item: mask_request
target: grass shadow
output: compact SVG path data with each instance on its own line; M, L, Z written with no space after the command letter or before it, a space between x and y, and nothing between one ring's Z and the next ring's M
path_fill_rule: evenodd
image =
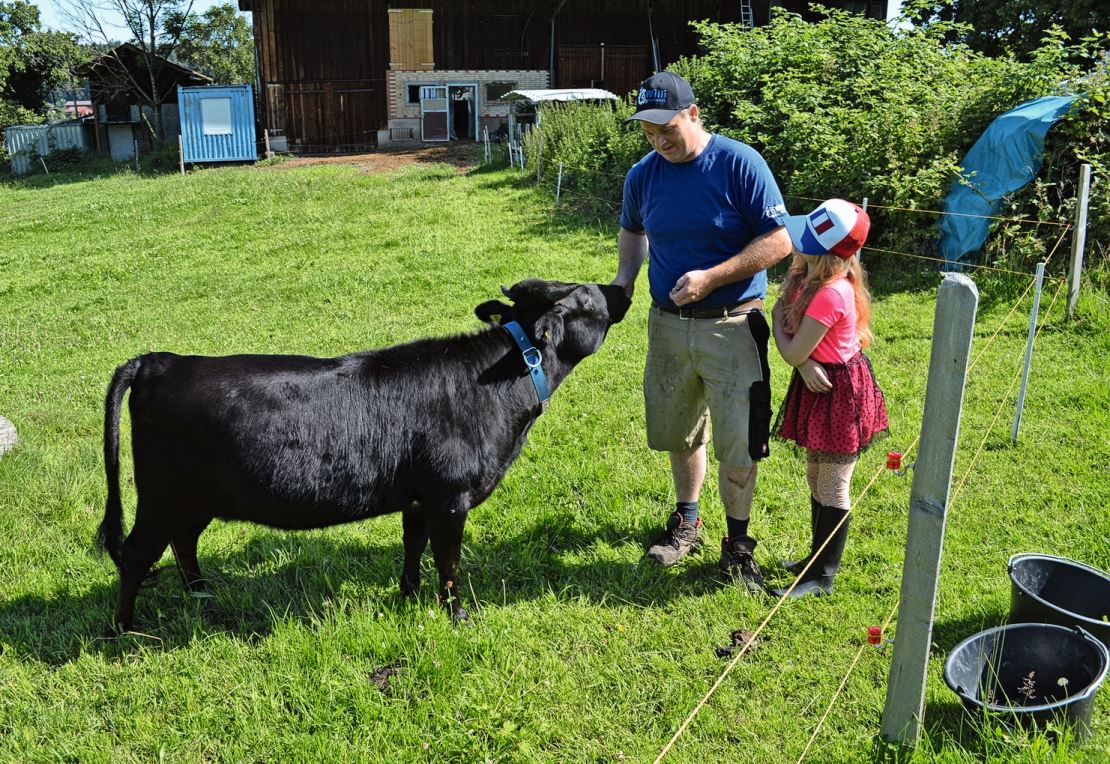
M339 599L401 618L406 611L434 608L437 577L429 549L423 557L421 594L416 601L401 600L396 590L404 552L400 541L365 545L336 537L327 531L297 533L263 530L230 555L204 555L204 536L200 542L202 571L209 577L211 598L197 599L186 593L170 556L157 568L140 592L136 604L135 634L113 639L108 625L119 583L115 572L90 586L26 595L0 603L0 651L36 659L50 665L65 665L88 651L118 660L143 649L175 650L214 633L225 633L252 644L270 635L277 624L291 620L308 624L322 619ZM698 561L665 570L639 557L639 552L658 527L638 529L630 536L627 528L601 527L587 531L548 517L490 544L479 541L464 545L459 586L473 615L480 618L480 611L551 595L606 606L658 607L675 598L708 594L725 584L704 553ZM619 550L624 559L600 559L589 551L599 544ZM627 546L634 545L637 559L629 563Z

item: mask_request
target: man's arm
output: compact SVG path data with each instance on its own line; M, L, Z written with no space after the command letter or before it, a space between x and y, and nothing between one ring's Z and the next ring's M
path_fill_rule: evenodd
M631 300L633 293L636 279L648 252L648 243L646 233L630 231L622 227L618 236L618 271L612 283L622 287Z
M710 269L690 271L679 278L670 295L675 304L680 306L701 300L719 287L745 279L778 263L792 252L793 247L785 227L779 227L754 239L742 250L734 256Z

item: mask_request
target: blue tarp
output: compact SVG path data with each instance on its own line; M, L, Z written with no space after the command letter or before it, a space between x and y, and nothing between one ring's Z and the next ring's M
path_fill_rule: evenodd
M961 162L965 182L955 182L944 201L942 209L946 212L985 216L998 214L1003 196L1021 188L1037 176L1042 164L1044 136L1053 124L1067 113L1075 98L1071 96L1047 96L1025 102L996 118L986 129ZM987 237L990 221L985 218L946 216L939 221L941 256L950 263L959 262L966 254L978 251Z

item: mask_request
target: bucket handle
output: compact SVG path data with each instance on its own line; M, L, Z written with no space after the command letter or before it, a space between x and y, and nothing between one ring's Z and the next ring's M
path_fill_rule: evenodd
M1096 638L1079 625L1074 625L1073 630L1076 634L1084 638L1089 641L1102 645L1101 641Z

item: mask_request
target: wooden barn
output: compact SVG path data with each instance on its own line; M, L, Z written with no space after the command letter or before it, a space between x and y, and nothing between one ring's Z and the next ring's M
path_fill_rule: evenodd
M496 99L513 89L599 87L622 95L634 89L643 78L685 55L696 54L697 40L689 22L702 19L759 25L767 22L772 4L805 14L810 0L665 0L392 0L239 0L239 9L252 12L258 74L258 123L294 151L353 151L369 149L390 140L421 140L424 125L436 122L438 136L473 140L485 126L492 131L507 118L507 106ZM825 0L825 4L884 19L888 0Z

